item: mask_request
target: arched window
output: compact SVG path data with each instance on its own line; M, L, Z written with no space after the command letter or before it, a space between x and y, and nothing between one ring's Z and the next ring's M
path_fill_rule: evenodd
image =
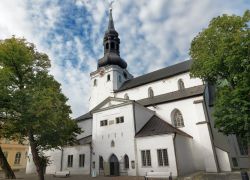
M103 170L103 157L101 156L99 156L99 169L102 170Z
M111 49L115 49L115 45L114 42L111 42Z
M148 89L148 97L151 97L151 99L154 95L153 89L150 87Z
M185 88L184 83L182 79L179 79L178 82L178 88L179 90L183 90Z
M97 86L97 79L95 79L94 82L94 86Z
M124 165L125 169L129 169L129 158L126 154L124 157Z
M115 147L115 143L112 139L111 143L111 147Z
M21 153L19 152L17 152L15 156L14 164L20 164L21 157Z
M124 95L124 99L127 99L128 101L129 97L127 93Z
M123 72L123 75L126 80L127 78L127 73L125 72Z
M106 43L106 49L109 49L109 45L110 44Z
M178 109L174 109L171 114L171 116L172 122L175 127L184 127L184 122L182 114Z
M110 81L110 74L108 74L107 77L107 81Z

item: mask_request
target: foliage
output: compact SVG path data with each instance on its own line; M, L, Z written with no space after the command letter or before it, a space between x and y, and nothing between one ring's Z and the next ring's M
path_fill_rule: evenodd
M250 109L250 31L249 27L250 17L250 12L248 9L242 17L234 15L223 15L212 19L207 29L205 29L194 38L191 44L190 55L193 60L191 71L191 76L200 78L215 85L217 94L215 104L215 110L214 114L216 127L222 132L226 134L235 134L243 137L247 135L249 139Z
M0 42L0 115L2 123L1 134L8 138L14 138L22 141L25 137L29 137L30 142L34 147L34 152L39 156L43 150L48 150L54 148L59 148L65 145L75 143L77 134L81 132L76 123L71 119L69 115L71 112L70 108L67 104L67 98L62 94L60 85L48 72L50 65L50 60L46 54L38 52L33 44L28 42L24 39L12 37L12 38L4 40ZM42 155L37 162L42 162Z

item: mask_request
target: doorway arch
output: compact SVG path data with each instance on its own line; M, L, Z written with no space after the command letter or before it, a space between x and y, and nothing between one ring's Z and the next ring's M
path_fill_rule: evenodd
M118 159L116 155L112 154L109 159L110 169L110 175L113 176L119 176L119 163Z

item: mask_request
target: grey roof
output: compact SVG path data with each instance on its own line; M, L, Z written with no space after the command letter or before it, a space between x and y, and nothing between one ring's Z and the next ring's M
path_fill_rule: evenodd
M83 138L79 139L78 140L78 141L80 145L89 144L92 142L92 135L88 136L87 136Z
M135 137L141 137L152 136L156 135L169 134L176 133L180 135L192 138L193 137L183 131L174 127L170 124L158 117L159 116L154 115L145 125L136 135Z
M93 113L89 112L76 118L75 120L79 122L85 120L92 118L92 114Z
M121 88L116 91L117 92L118 92L132 88L136 87L152 82L167 78L180 74L187 72L190 70L192 61L190 60L189 60L171 66L146 74L132 79L125 82L121 87Z
M159 104L163 103L168 102L179 100L192 97L198 96L203 94L205 89L205 85L198 85L200 86L196 86L189 88L185 88L185 89L172 92L156 96L139 100L137 102L144 106L156 105Z

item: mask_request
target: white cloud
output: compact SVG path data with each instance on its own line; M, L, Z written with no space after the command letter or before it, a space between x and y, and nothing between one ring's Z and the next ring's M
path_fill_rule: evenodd
M102 43L103 33L107 26L107 12L109 4L111 0L104 1L94 0L75 0L75 6L83 10L80 13L88 12L82 16L74 16L76 24L68 28L62 27L57 23L75 14L69 9L65 9L69 12L64 12L65 8L72 8L66 6L69 1L53 0L55 1L43 0L30 1L28 0L0 0L0 39L7 38L14 34L20 37L24 37L29 41L35 43L40 51L47 53L52 61L52 65L51 72L62 85L63 92L69 99L69 103L72 107L74 117L82 114L88 111L89 89L89 73L95 70L97 61L102 55ZM120 0L116 0L113 6L113 15L115 23L115 27L120 34L121 44L121 56L127 61L129 69L135 76L152 71L189 58L188 53L190 42L198 32L207 27L210 20L214 17L225 13L242 15L246 6L250 4L247 0L232 1L222 0L218 1L214 0L150 0L128 0L124 1ZM80 27L84 36L78 34L74 34L75 26ZM73 55L77 57L77 62L74 62ZM55 29L62 30L63 33L56 32ZM46 42L53 39L51 43ZM91 26L91 30L87 29ZM54 32L52 36L50 32Z

